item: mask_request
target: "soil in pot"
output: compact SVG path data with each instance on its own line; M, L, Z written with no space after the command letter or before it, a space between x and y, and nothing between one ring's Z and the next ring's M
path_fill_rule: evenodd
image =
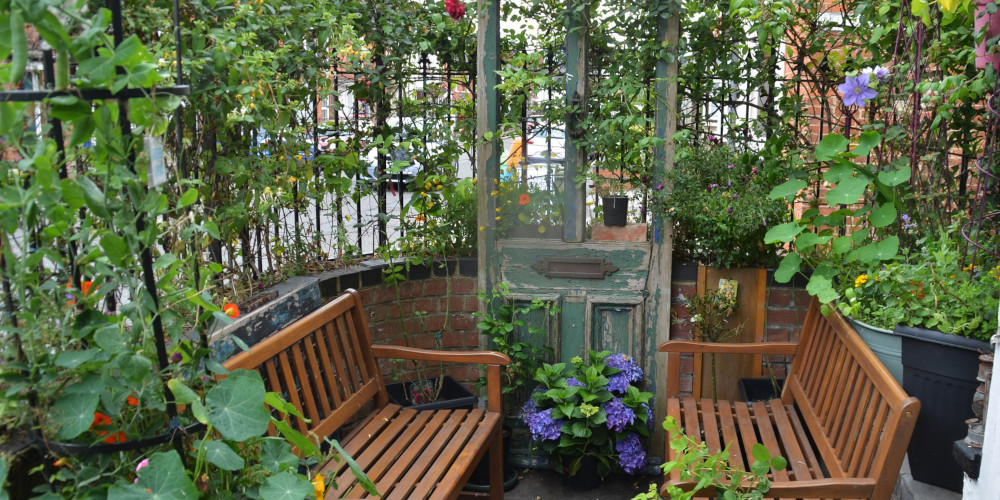
M401 406L427 410L438 409L474 409L478 403L478 397L451 377L446 375L443 382L440 393L435 401L426 403L414 404L408 394L415 389L415 381L398 382L386 384L386 387L390 401ZM424 380L431 386L436 387L437 377Z
M777 388L770 378L743 378L738 381L741 400L746 402L759 401L765 401L781 397L781 390L784 383L784 379L776 379Z

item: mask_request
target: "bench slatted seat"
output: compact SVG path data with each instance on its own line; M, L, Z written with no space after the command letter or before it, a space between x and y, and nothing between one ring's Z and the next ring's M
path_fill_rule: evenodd
M488 452L490 459L490 498L502 498L501 402L500 367L511 363L507 356L498 352L439 351L373 344L359 293L349 289L345 294L227 361L225 368L258 370L269 390L281 394L309 420L291 417L290 425L320 441L348 424L354 424L353 429L340 441L344 448L366 473L385 499L456 499L479 462ZM487 365L487 409L459 410L414 410L391 403L377 362L379 358L404 359ZM344 463L332 460L317 467L324 477L335 477L337 487L328 488L326 498L369 498ZM273 424L268 432L276 435Z
M785 471L773 472L770 478L773 482L767 498L890 498L920 409L920 401L907 395L847 322L836 311L824 317L815 298L809 308L799 342L741 343L706 343L683 340L673 340L662 343L658 351L668 353L667 414L674 417L688 436L705 442L713 453L730 444L730 465L747 471L754 460L750 452L754 443L764 444L772 453L784 456L789 464ZM780 399L749 403L679 397L679 366L681 353L795 355ZM681 481L679 471L674 471L667 481L689 491L695 484ZM676 455L667 442L665 453L667 460L674 460ZM698 493L714 496L713 490Z

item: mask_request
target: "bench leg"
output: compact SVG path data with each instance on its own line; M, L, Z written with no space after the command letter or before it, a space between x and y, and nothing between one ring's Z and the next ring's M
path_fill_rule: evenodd
M493 442L490 447L489 451L490 455L490 496L491 500L499 500L503 498L504 494L503 483L504 481L503 477L504 471L502 443L502 427L498 424L494 433Z

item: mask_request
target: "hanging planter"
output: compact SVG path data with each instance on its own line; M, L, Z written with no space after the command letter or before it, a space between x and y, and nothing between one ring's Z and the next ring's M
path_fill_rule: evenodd
M613 227L621 227L626 225L628 209L629 198L625 196L605 196L601 198L605 225Z

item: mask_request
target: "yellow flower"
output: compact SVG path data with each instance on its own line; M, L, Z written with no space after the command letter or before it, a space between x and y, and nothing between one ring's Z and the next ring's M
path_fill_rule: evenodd
M958 0L939 0L939 4L942 10L948 12L955 12L958 6L961 2Z
M500 216L496 216L495 219L497 221L501 220L501 217Z
M293 176L290 176L288 179L289 183L295 183L297 180L297 178Z
M544 225L540 225L538 228L538 232L540 233L544 233L546 232L546 228Z
M325 491L325 482L322 474L317 474L314 478L312 482L314 489L315 497L319 500L323 499Z
M480 226L480 231L484 231L485 229L485 227L484 226Z
M270 187L265 187L264 192L265 195L271 195L272 193L272 191Z
M498 207L494 210L498 213L502 212L501 211L501 208Z
M963 271L967 272L971 272L975 267L976 266L972 263L969 264L963 268Z
M430 182L426 182L424 188L425 186L425 190L430 190L432 186Z
M489 194L493 197L497 196L500 193L496 190L493 191Z
M868 276L865 274L861 274L855 279L855 283L854 285L856 288L861 286L865 284L868 280Z
M345 215L345 217L346 221L350 221L351 220L351 216L349 215Z

